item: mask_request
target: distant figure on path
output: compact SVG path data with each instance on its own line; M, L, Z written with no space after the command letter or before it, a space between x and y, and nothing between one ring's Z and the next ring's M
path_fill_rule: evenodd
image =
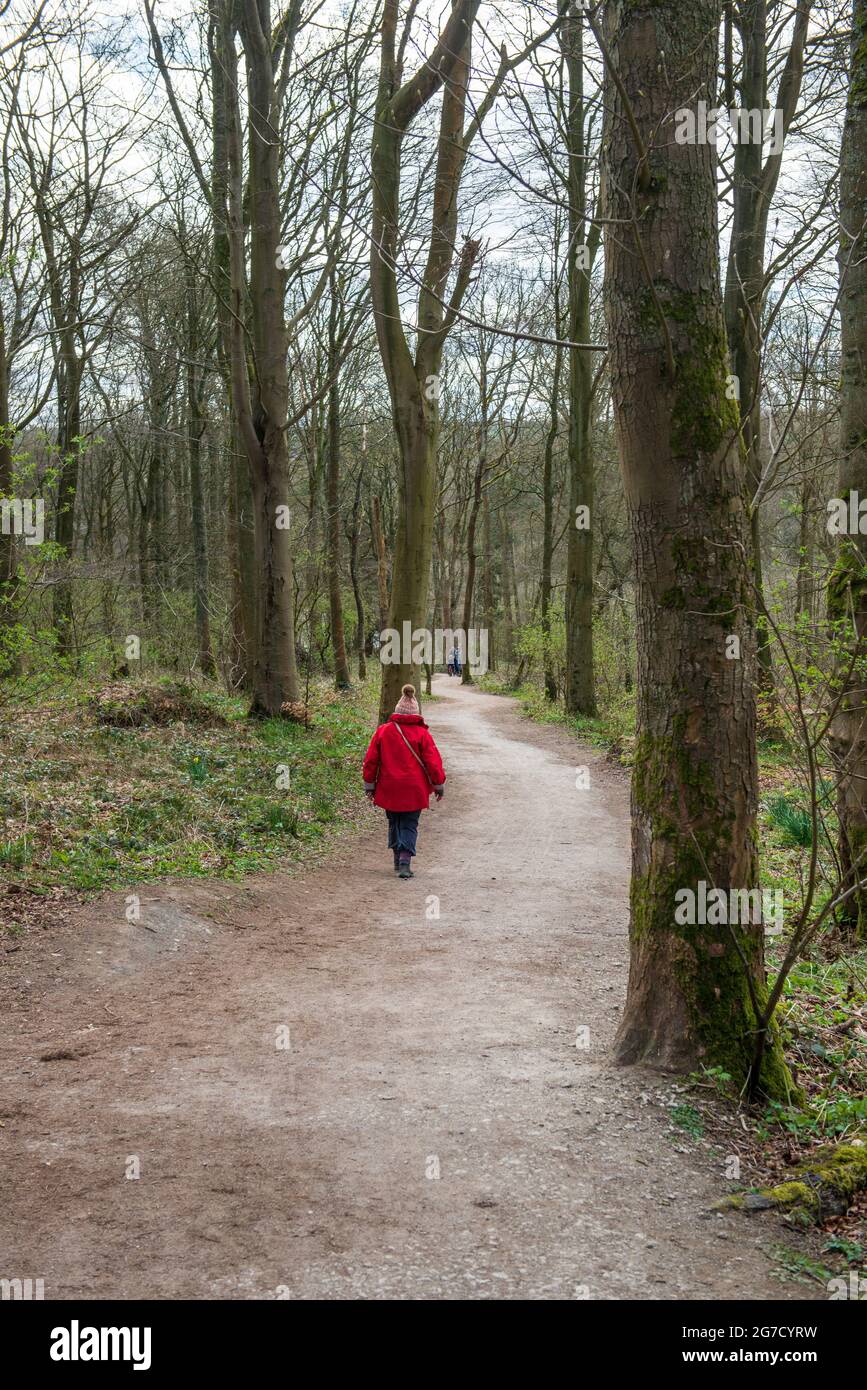
M420 711L414 686L406 683L394 712L386 723L378 727L371 740L363 765L364 792L372 803L386 810L388 822L388 847L393 851L394 869L402 880L412 877L411 859L415 856L420 812L429 807L430 791L434 792L437 802L443 798L446 776L439 752Z

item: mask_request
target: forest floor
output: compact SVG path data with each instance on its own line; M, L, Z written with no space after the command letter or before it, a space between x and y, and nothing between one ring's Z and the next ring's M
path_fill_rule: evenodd
M120 892L68 908L60 921L9 945L0 982L6 1024L0 1086L0 1140L5 1174L0 1276L44 1278L46 1298L757 1299L828 1297L819 1283L780 1283L780 1248L790 1269L816 1246L769 1215L709 1214L712 1202L732 1188L724 1173L738 1142L736 1121L719 1145L682 1121L689 1085L609 1065L608 1053L623 1001L627 976L628 788L623 772L558 728L533 726L506 700L439 679L427 715L449 771L446 799L423 817L414 880L394 878L381 812L370 812L370 827L313 866L231 882L202 879L141 887L141 920L128 922ZM589 766L589 788L576 788L577 762Z

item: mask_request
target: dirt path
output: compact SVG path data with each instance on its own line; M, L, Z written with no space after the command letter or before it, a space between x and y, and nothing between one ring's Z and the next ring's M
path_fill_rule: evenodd
M391 871L381 814L371 812L372 833L301 877L263 877L239 886L203 883L143 890L141 923L125 922L123 896L113 895L4 959L6 1038L0 1108L5 1171L1 1276L44 1278L46 1297L530 1298L776 1298L806 1294L773 1281L760 1244L770 1232L742 1217L706 1217L707 1204L723 1187L721 1164L674 1143L657 1081L605 1068L627 974L628 788L602 762L590 763L590 789L576 790L577 747L567 735L522 721L511 702L461 689L443 677L427 714L450 773L446 800L423 818L416 878L399 883ZM580 1027L589 1028L589 1049L574 1045Z

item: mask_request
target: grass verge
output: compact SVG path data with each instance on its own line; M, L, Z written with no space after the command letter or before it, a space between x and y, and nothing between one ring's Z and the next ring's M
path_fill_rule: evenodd
M360 764L375 721L376 688L373 683L339 696L322 681L311 688L309 727L284 720L248 721L244 701L213 691L184 687L189 702L184 717L161 723L136 710L136 724L123 728L123 710L117 710L117 722L91 686L68 687L61 698L6 700L2 713L4 755L0 767L0 875L6 891L0 898L0 918L13 917L22 894L48 895L60 891L89 892L175 876L235 878L300 857L340 827L362 822L366 810L360 787Z

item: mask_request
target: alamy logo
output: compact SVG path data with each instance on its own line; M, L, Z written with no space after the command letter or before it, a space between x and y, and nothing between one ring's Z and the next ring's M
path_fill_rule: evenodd
M867 535L867 498L861 499L857 490L852 490L846 498L831 498L827 504L828 515L827 528L830 535Z
M51 1333L50 1358L55 1361L132 1361L134 1370L148 1370L151 1364L151 1327L80 1327L78 1320L72 1320L69 1327L55 1327Z
M828 1281L826 1286L828 1290L830 1301L846 1300L867 1301L867 1278L859 1276L853 1269L847 1276L839 1276Z
M727 890L711 887L704 881L699 881L696 888L682 888L675 891L675 925L764 925L766 935L779 935L783 930L784 910L781 890L737 889Z
M488 629L453 630L445 629L413 629L410 621L403 621L401 634L395 629L387 628L380 633L379 658L381 663L411 666L445 664L451 659L451 652L456 648L474 674L484 674L488 668Z
M44 1300L44 1279L40 1278L34 1280L30 1278L22 1279L18 1278L10 1279L2 1278L0 1282L0 1301L40 1301Z
M700 100L694 109L690 107L680 108L674 113L676 143L693 145L718 144L727 122L733 144L750 144L762 146L770 131L767 153L773 156L782 150L784 138L783 113L779 108L771 110L735 108L730 109L709 107L706 101Z
M0 532L5 535L14 534L23 537L26 545L41 545L44 540L44 527L45 505L43 498L32 499L2 498L0 502Z

